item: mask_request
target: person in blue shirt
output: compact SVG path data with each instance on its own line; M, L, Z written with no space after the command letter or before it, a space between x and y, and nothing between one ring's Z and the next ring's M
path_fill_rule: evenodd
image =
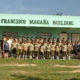
M6 39L3 44L4 56L4 58L8 58L9 50L9 43L7 41L9 40Z

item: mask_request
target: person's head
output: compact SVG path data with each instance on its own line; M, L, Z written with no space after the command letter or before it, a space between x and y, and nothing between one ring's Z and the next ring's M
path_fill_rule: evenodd
M66 42L63 42L63 45L66 45Z
M39 38L42 39L42 37Z
M5 42L8 42L9 39L7 38L6 37Z
M34 38L37 39L38 39L38 37Z
M22 39L24 39L24 36L22 36Z
M6 39L9 40L10 38L10 36L6 36Z
M24 42L26 45L27 41L27 40L25 40Z
M68 45L72 43L68 42Z
M12 39L12 35L10 35L10 39Z
M63 37L63 41L65 38L66 37Z
M16 41L16 39L14 39L14 44Z
M18 39L20 39L20 36L18 36Z

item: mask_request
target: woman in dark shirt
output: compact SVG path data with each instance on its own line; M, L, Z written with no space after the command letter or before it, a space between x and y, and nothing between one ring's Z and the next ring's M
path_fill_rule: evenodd
M7 38L3 44L4 54L4 58L8 58L9 48L9 43L6 41L8 41Z

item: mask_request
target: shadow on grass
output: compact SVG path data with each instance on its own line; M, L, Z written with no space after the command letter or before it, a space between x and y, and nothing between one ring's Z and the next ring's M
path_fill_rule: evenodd
M25 75L18 75L12 74L14 75L10 75L14 78L16 79L14 80L43 80L37 77L33 77Z
M64 79L67 80L80 80L80 79L74 78L70 79Z

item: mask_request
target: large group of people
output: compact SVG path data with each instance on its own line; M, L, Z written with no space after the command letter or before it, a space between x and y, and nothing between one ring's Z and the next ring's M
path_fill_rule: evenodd
M18 59L22 58L25 59L29 58L27 59L38 59L36 60L41 59L49 59L53 60L55 59L59 60L60 59L64 59L62 60L69 59L70 61L71 57L71 54L73 54L75 58L80 58L80 41L71 42L71 41L68 37L67 41L64 37L61 41L58 37L56 40L55 36L53 39L49 38L48 39L46 38L41 38L43 37L37 38L39 37L33 38L34 37L28 38L30 37L25 38L24 36L20 37L20 36L12 38L14 37L10 36L5 36L5 34L2 38L2 41L0 45L0 57L8 58L9 57L13 57Z

